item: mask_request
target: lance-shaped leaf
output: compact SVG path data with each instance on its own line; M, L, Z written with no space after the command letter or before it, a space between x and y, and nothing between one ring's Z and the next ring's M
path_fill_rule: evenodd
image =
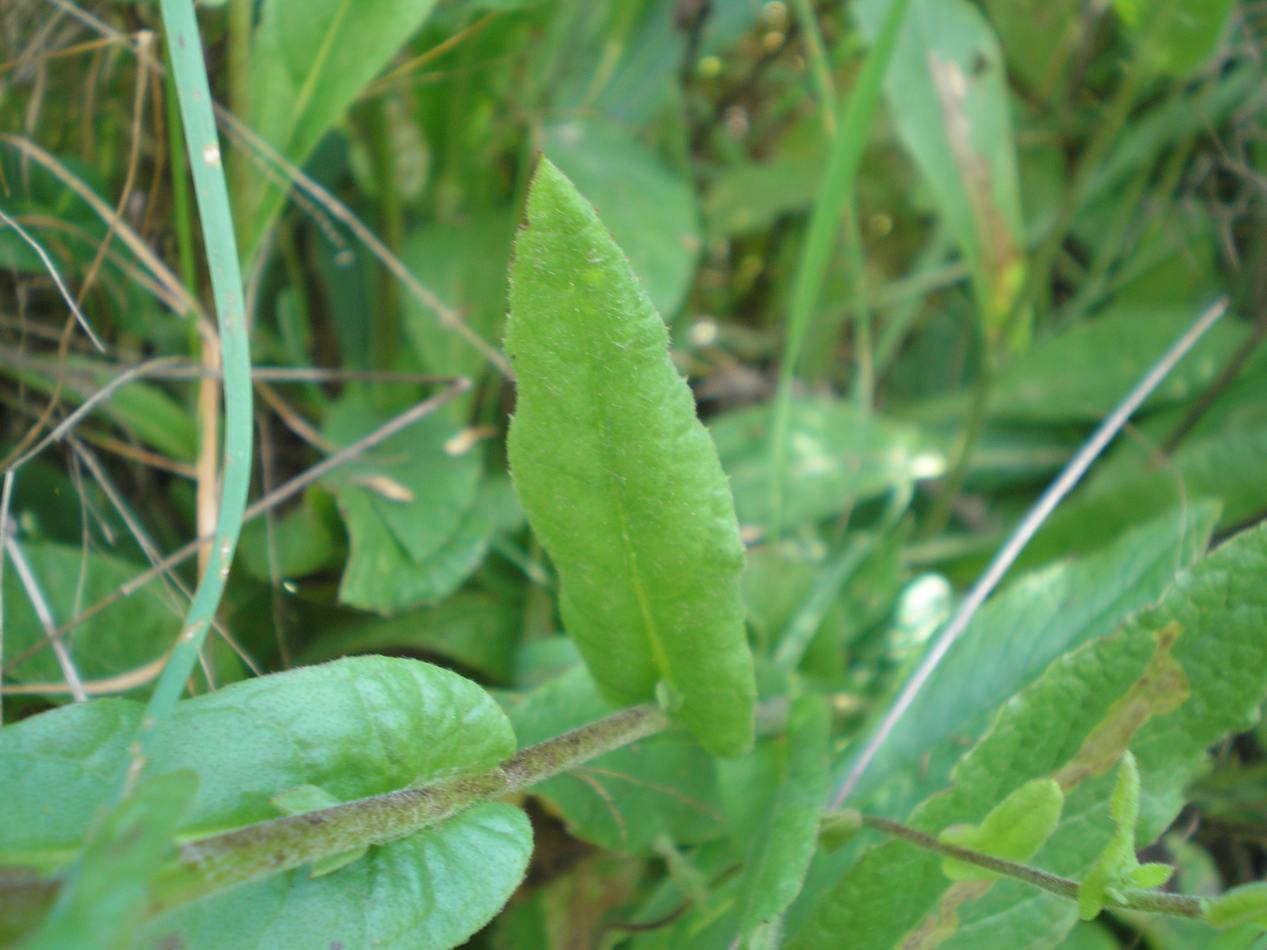
M696 417L691 393L667 357L667 330L592 208L558 169L543 159L528 199L526 228L519 237L511 277L511 315L506 341L518 378L518 402L507 443L512 472L529 521L558 568L562 617L599 685L618 702L650 699L660 682L667 684L672 712L715 754L736 754L751 744L754 686L751 656L745 640L739 582L744 559L733 504L713 443Z
M250 95L247 111L248 125L287 159L301 165L324 135L436 5L433 0L274 0L262 5L262 15L251 46ZM241 244L244 258L254 256L261 238L279 212L284 194L267 175L253 175L245 182Z

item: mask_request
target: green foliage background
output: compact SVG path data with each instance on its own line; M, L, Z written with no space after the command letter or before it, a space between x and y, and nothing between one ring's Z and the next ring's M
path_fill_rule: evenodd
M1267 267L1262 9L1247 0L1086 3L1067 0L651 0L225 0L196 8L220 135L186 142L164 12L153 2L12 0L0 7L0 520L4 532L0 686L0 946L186 946L605 947L1254 947L1267 865L1267 736L1258 718L1267 686ZM1086 436L1209 303L1231 305L1036 536L881 748L846 804L869 815L962 843L1069 878L1123 889L1134 857L1176 865L1174 891L1203 898L1241 886L1203 922L1109 906L1095 921L1078 921L1078 904L1010 878L986 878L868 827L836 848L818 830L858 752L974 578ZM393 832L330 835L320 857L187 904L196 839L419 785L458 807ZM213 629L180 701L146 741L146 779L126 795L134 734L187 615L216 519L224 391L254 397L250 505ZM686 729L654 725L516 785L493 782L507 757L648 700ZM254 377L220 381L212 281L239 263ZM1060 821L1017 845L986 816L1058 786ZM224 167L236 246L200 229L215 216L189 170ZM1139 764L1138 815L1114 828L1113 785L1125 752Z

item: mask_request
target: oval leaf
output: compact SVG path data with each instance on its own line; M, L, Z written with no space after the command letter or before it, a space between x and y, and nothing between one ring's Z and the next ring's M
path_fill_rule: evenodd
M453 947L461 944L500 910L523 877L532 848L531 825L522 811L506 804L484 804L473 807L436 828L427 829L384 847L372 847L368 856L318 878L302 868L267 878L187 906L153 921L146 929L140 946L156 949L176 946L252 950L267 947L372 947L382 950Z
M1051 835L1058 824L1063 806L1063 793L1058 783L1049 778L1040 778L1023 784L992 809L980 825L951 826L939 836L943 842L1014 862L1027 862ZM943 872L953 880L990 880L999 877L996 873L947 857L943 862Z
M181 829L185 836L213 833L278 816L273 797L301 785L317 785L339 801L347 801L498 764L516 749L510 723L490 697L474 683L444 669L414 660L359 657L249 680L179 704L161 727L153 746L149 775L189 769L199 775L198 793ZM24 864L51 871L73 856L95 811L109 799L129 761L127 747L144 707L123 700L101 700L44 713L0 730L0 802L0 864Z
M557 168L543 159L528 198L526 230L519 236L511 278L511 315L506 342L518 376L518 401L507 444L511 467L528 519L559 570L563 620L598 682L609 695L622 703L646 700L666 681L674 714L715 754L739 754L751 744L755 688L738 583L744 560L733 504L715 449L695 415L692 395L667 356L667 330L590 206Z

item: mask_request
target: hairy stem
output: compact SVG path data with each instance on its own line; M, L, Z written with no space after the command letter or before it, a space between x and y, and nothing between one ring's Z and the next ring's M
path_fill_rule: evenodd
M506 796L547 779L598 756L666 729L669 720L655 705L643 705L628 709L523 750L489 771L461 776L430 785L408 788L307 813L280 818L187 843L181 847L178 864L158 883L150 910L157 912L248 882L369 843L387 843L444 820L477 803Z
M1032 867L945 843L930 835L895 821L875 816L863 816L861 820L864 827L894 836L923 849L1017 879L1061 897L1076 901L1078 896L1079 882ZM1184 895L1132 889L1124 892L1120 899L1110 898L1109 907L1199 919L1204 918L1204 907L1201 898Z

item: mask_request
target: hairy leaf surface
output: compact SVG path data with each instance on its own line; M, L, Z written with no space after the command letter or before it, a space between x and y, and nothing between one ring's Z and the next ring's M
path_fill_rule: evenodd
M690 391L667 357L667 330L590 206L557 168L542 159L528 200L526 228L518 239L511 280L511 314L506 343L518 376L518 401L507 442L512 472L529 521L559 570L563 620L600 686L618 702L650 699L660 681L667 683L672 713L714 754L735 754L750 746L755 688L739 589L743 555L733 504L714 446L696 417Z
M1032 863L1054 873L1077 878L1087 873L1114 832L1109 810L1117 764L1128 747L1136 756L1142 778L1137 846L1148 846L1180 812L1186 785L1207 766L1206 750L1223 736L1251 725L1267 689L1267 644L1261 634L1267 623L1267 526L1240 535L1180 575L1160 604L1136 615L1112 636L1093 641L1053 662L1041 678L1003 705L989 732L954 770L951 787L927 800L909 819L914 826L933 833L958 822L974 822L1027 781L1047 776L1057 781L1066 795L1065 819ZM814 921L799 934L795 947L836 946L844 933L866 946L1054 946L1076 920L1077 905L1013 881L948 883L939 871L940 858L892 841L869 851L819 906Z
M242 682L179 704L154 741L149 775L187 769L199 774L199 791L181 827L186 835L207 834L278 816L270 800L281 792L306 784L319 786L343 802L462 772L492 767L515 751L514 734L502 711L482 689L454 673L418 661L361 656ZM110 797L128 760L126 748L144 707L125 700L103 700L54 710L0 730L0 799L7 803L0 815L0 862L53 869L73 855L96 809Z
M577 837L618 853L652 854L656 837L665 836L682 845L694 844L719 837L725 829L715 767L693 738L680 729L652 736L599 757L571 771L535 786L531 793L549 803ZM507 710L522 747L543 741L615 712L617 708L602 696L586 669L579 665L538 688Z
M142 946L158 950L175 945L228 950L264 950L275 947L373 947L382 950L410 950L459 946L499 911L523 877L532 848L532 830L526 815L511 805L490 803L474 806L437 828L424 830L383 847L371 847L369 855L333 872L313 879L304 867L231 890L158 918L144 929Z

